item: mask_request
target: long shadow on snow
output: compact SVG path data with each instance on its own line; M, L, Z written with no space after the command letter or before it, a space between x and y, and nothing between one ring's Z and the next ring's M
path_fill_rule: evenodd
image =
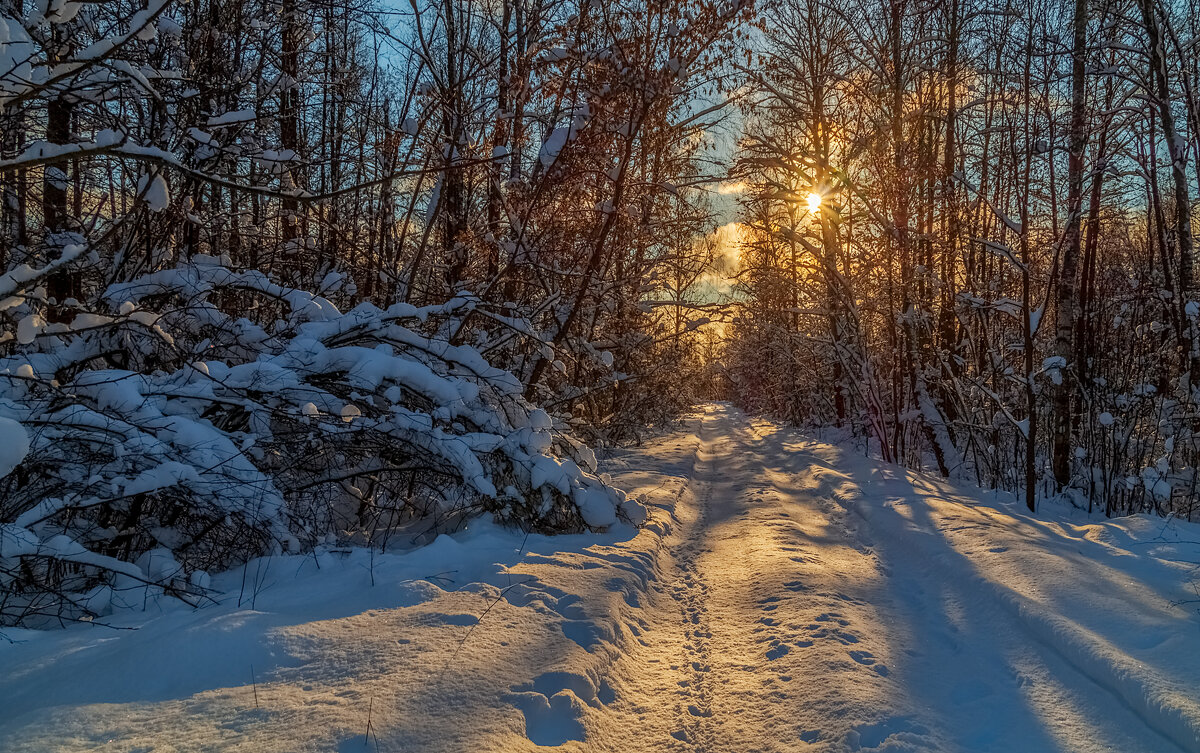
M977 564L950 545L923 498L931 494L944 498L944 491L925 481L915 485L903 469L872 463L839 449L829 449L849 461L832 465L801 446L795 454L783 455L771 467L781 473L796 474L798 465L809 464L830 469L870 495L866 497L830 495L871 532L870 547L888 569L888 576L876 590L881 604L894 598L910 600L910 608L893 610L906 636L893 647L908 657L909 667L900 661L891 676L931 708L952 710L958 723L945 726L952 730L967 718L977 720L966 736L955 741L968 751L1061 750L1044 715L1065 713L1063 708L1036 709L1021 686L1028 680L1013 660L996 646L996 630L1002 625L1014 625L1014 615L981 592L984 577ZM955 502L969 512L989 519L990 525L1019 527L1021 536L1042 538L1066 558L1086 562L1088 558L1071 547L1079 540L1064 541L1045 530L986 508ZM961 680L963 666L1007 666L1012 676L974 682ZM1081 670L1051 648L1050 662L1073 673ZM893 497L908 502L909 518L882 500ZM1019 623L1017 641L1036 639ZM1098 579L1081 587L1111 587L1113 582ZM1083 719L1095 709L1073 709ZM1180 749L1165 737L1160 737L1162 745ZM936 584L938 593L927 594L924 587ZM1134 713L1115 693L1112 699Z

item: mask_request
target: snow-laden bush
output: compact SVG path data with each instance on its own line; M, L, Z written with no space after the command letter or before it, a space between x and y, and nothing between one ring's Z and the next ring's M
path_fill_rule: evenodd
M0 368L0 624L101 615L135 593L139 604L151 587L194 602L204 599L207 573L271 551L298 551L325 542L408 545L480 513L537 531L597 529L624 519L639 522L643 510L595 476L595 457L571 438L556 435L548 414L523 400L521 383L509 373L492 367L475 349L447 341L476 303L468 295L431 307L359 305L345 313L320 296L281 286L260 272L232 270L213 258L197 256L191 263L107 288L101 312L59 305L51 318L41 291L8 299L0 341L10 348Z

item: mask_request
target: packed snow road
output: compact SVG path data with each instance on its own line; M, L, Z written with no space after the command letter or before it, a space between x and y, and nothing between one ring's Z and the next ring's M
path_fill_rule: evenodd
M0 750L530 751L553 745L564 751L747 753L758 751L1118 751L1122 753L1200 751L1200 622L1196 608L1200 526L1144 517L1070 524L1023 516L1018 508L889 467L720 405L711 405L678 432L606 461L615 482L648 500L654 512L644 529L618 527L605 536L525 537L484 524L409 553L334 552L260 560L215 582L229 595L222 604L193 612L164 603L111 619L123 632L83 626L55 632L14 631L0 651Z

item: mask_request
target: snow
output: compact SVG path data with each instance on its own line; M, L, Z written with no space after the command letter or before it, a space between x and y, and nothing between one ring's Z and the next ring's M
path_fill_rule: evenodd
M43 0L37 4L37 12L47 21L54 24L66 23L72 20L79 12L82 7L82 3L65 0Z
M21 424L9 418L0 416L0 480L7 476L20 465L27 455L30 445L28 434Z
M539 160L544 167L548 167L556 161L560 153L568 141L570 134L570 127L557 127L552 130L546 138L539 152Z
M18 343L26 345L32 343L45 327L46 323L40 315L35 314L31 314L22 318L18 323L16 331L16 338Z
M137 186L137 193L146 203L151 212L160 212L166 209L170 202L168 185L165 178L160 174L151 175L147 174L140 177Z
M69 326L26 313L15 328L19 350L0 360L0 374L15 374L0 411L38 430L13 456L33 455L45 482L29 488L5 521L15 523L0 559L0 623L42 628L54 616L103 620L122 608L125 586L202 597L187 581L195 571L223 569L263 553L307 551L319 542L357 540L363 532L342 510L400 510L413 534L476 515L523 522L542 531L608 527L645 517L636 501L627 499L596 475L594 454L566 438L557 444L550 416L523 400L521 382L468 345L453 345L439 335L436 326L473 309L477 300L467 295L429 307L360 305L343 314L329 299L282 285L258 271L231 269L218 258L194 255L190 263L113 285L102 299L116 315L85 312ZM282 303L273 333L218 309L208 296L231 288ZM144 370L80 367L111 346L113 334L135 354L166 345L182 357ZM180 574L164 581L146 569L146 549L168 547L183 566ZM328 452L311 452L304 463L281 468L280 448L298 439ZM54 267L19 267L0 279L0 291L22 287ZM136 520L142 497L171 510ZM65 582L42 584L43 571ZM79 447L89 447L86 465L79 462ZM137 530L140 543L130 546L128 530ZM370 479L365 491L348 480ZM36 568L18 557L38 557ZM68 245L63 256L80 253Z
M69 244L63 248L62 252L58 259L49 262L42 268L35 268L27 264L18 264L0 276L0 296L7 296L21 289L27 284L47 275L56 269L72 262L89 249L85 244Z
M529 416L530 426L534 429L540 431L548 431L552 426L552 422L545 410L538 408L530 411Z
M560 154L567 144L574 140L591 118L591 113L587 103L579 103L572 110L571 119L568 125L553 127L546 136L539 150L538 159L543 168L550 168L558 159Z
M54 631L6 630L0 645L0 740L15 750L254 750L514 751L552 745L578 751L1117 751L1139 753L1200 750L1200 653L1196 652L1200 525L1143 516L1104 521L1050 502L1036 519L1007 498L962 490L716 404L689 418L678 432L601 460L607 478L646 503L650 518L641 529L617 521L605 533L554 537L522 534L479 519L420 548L380 552L322 547L312 554L267 557L221 575L195 574L215 603L193 610L139 582L110 595L128 606L103 620L114 627L78 625ZM10 525L0 531L0 552L38 546ZM174 578L169 553L149 554L139 570Z
M30 61L36 56L34 44L27 31L17 20L6 16L0 16L0 105L4 104L11 97L24 92L26 84L33 78L33 67Z
M212 128L253 121L256 116L253 109L241 109L224 113L215 116L209 117L206 124L208 128Z
M138 40L145 41L149 41L154 39L157 34L157 26L151 23L152 19L150 10L141 10L136 13L130 18L129 27Z
M39 541L35 534L20 526L11 524L0 524L0 557L9 558L37 554Z

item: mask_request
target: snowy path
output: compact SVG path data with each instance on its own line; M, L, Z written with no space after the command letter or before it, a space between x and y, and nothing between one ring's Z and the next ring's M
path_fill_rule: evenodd
M664 608L643 646L618 667L617 675L634 689L628 702L643 708L674 708L682 750L708 751L881 750L1056 750L1169 751L1182 749L1161 733L1172 733L1171 712L1139 715L1108 683L1104 659L1071 661L1069 638L1047 641L979 579L974 562L943 538L984 526L989 512L949 502L932 510L903 504L919 494L898 472L889 480L872 464L823 444L809 442L718 407L703 420L692 491L697 505L684 518L672 551L676 565L663 593L682 614L682 626ZM1023 554L975 537L968 552L991 564L999 579L1024 576L997 559L1015 560ZM1054 579L1086 574L1103 565L1084 560L1055 563ZM679 675L678 688L657 699L650 699L663 664ZM1196 687L1180 679L1176 699L1189 707L1194 725ZM1132 607L1148 609L1147 621L1170 608L1147 593ZM1194 619L1178 636L1180 648L1199 646ZM860 517L868 495L875 515ZM1005 532L995 520L991 536L1004 539ZM1180 726L1177 737L1187 743L1188 730ZM1160 627L1150 640L1168 640ZM1144 644L1146 635L1126 636Z
M643 530L619 529L605 536L523 537L485 525L411 552L370 557L364 551L262 561L217 581L230 594L222 605L193 612L171 607L112 618L136 631L78 628L42 634L17 631L0 653L0 750L532 751L536 750L703 753L867 751L1175 753L1200 750L1200 623L1195 606L1200 527L1145 517L1072 525L1029 518L1007 504L981 501L947 485L876 462L715 404L680 432L606 462L617 483L642 495L657 509Z

